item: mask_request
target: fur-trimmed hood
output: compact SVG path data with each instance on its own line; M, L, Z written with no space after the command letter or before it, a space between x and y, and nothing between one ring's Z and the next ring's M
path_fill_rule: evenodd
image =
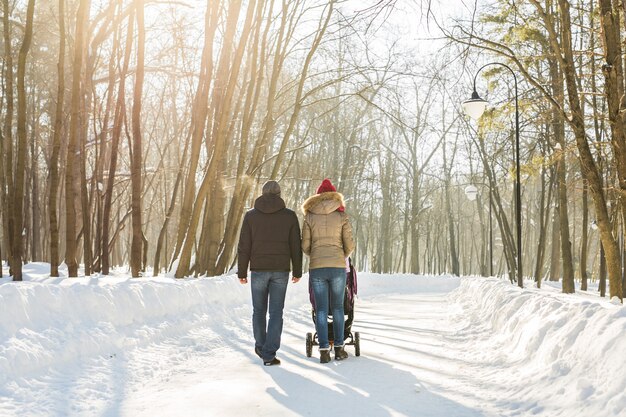
M325 192L320 194L316 194L308 198L303 204L301 208L305 215L309 213L318 214L329 214L341 207L345 207L344 198L342 194L338 192Z

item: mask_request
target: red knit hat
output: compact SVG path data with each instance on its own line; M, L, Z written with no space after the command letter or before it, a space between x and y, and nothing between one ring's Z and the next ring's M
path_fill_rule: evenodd
M321 184L318 188L317 190L317 194L320 194L326 192L336 192L336 189L329 179L324 179Z

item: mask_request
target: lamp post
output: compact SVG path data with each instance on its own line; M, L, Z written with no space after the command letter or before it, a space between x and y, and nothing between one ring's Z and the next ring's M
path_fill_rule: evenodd
M491 187L489 187L489 252L490 272L490 276L493 276L493 244L492 221L492 206L491 191ZM478 189L474 185L470 184L465 189L465 193L467 198L471 201L475 201L478 193ZM487 184L479 184L485 186Z
M520 131L519 124L518 92L517 79L513 70L505 64L498 62L493 62L483 65L476 73L473 80L473 91L470 99L462 103L465 113L476 120L482 116L487 105L487 101L481 98L476 91L476 79L481 70L490 65L499 65L509 70L513 76L515 93L515 105L516 147L515 151L516 173L515 191L516 209L517 249L517 270L518 286L523 288L522 259L521 226L521 188L520 165L520 142L519 136Z

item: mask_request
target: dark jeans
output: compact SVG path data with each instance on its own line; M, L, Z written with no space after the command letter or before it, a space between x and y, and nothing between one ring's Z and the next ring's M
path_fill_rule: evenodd
M316 329L318 336L320 350L329 348L328 323L328 315L331 310L333 317L334 347L340 347L344 345L344 326L345 322L344 313L344 300L346 281L346 272L345 268L317 268L310 270L310 279L314 294L316 307ZM330 306L329 303L329 292L330 294Z
M264 361L270 361L275 357L280 345L283 323L283 313L285 298L288 282L289 272L275 271L251 271L251 287L253 307L253 315L252 319L255 342L255 347L260 349ZM266 321L268 309L269 306L269 322Z

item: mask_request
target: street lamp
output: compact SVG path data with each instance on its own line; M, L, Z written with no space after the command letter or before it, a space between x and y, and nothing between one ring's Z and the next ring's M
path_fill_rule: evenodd
M464 190L467 197L470 201L475 201L477 197L478 190L475 186L470 184Z
M491 192L491 188L489 185L489 249L490 271L490 276L493 276L493 244L492 221L492 205ZM465 193L467 198L471 201L475 201L478 193L478 189L474 185L470 184L465 189ZM479 185L488 186L485 184L481 184Z
M498 62L492 62L482 66L476 73L473 80L473 90L471 98L462 103L465 113L476 120L482 116L486 107L487 101L481 98L476 91L476 79L481 70L490 65L499 65L509 70L513 76L514 81L515 101L516 151L515 149L516 172L515 192L516 208L517 247L517 264L518 286L523 288L522 259L521 226L521 188L520 165L520 142L519 135L520 131L519 124L518 92L517 79L513 70L505 64Z
M481 117L485 110L488 102L480 97L476 91L474 86L474 90L470 99L462 103L463 108L466 114L473 118L474 120L478 120Z

